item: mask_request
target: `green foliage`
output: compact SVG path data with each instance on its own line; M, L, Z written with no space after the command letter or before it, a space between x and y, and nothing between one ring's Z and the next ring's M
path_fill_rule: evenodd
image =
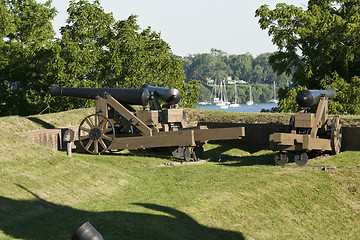
M182 97L180 103L179 103L181 106L189 108L194 107L195 104L198 103L200 91L199 81L193 80L186 84L182 84L182 88L178 88L182 93Z
M263 84L271 84L275 81L279 87L286 86L288 81L290 81L290 77L283 74L278 76L272 69L268 61L272 53L267 53L261 54L255 58L248 53L240 55L229 55L221 50L211 49L211 53L196 54L181 58L184 64L184 70L187 81L195 79L207 84L207 80L205 79L220 81L229 77L230 77L234 80L242 80L254 84L258 83Z
M346 81L342 78L335 72L332 76L327 76L321 80L321 86L325 88L333 88L336 93L333 101L329 101L329 111L335 114L348 114L346 113L359 114L360 112L360 78L357 76L352 77L349 82Z
M286 74L278 75L272 70L268 62L268 60L271 55L270 53L261 54L255 58L250 54L234 55L229 55L221 50L211 49L211 53L195 54L182 58L185 73L187 81L194 79L200 82L200 100L207 101L211 100L211 95L213 84L210 84L209 80L216 80L217 85L220 80L226 79L230 77L234 80L243 80L251 83L253 87L252 91L254 102L269 102L269 100L273 98L273 82L276 82L277 87L286 87L291 77L284 75ZM249 98L248 85L237 85L237 102L246 102ZM234 90L234 85L227 85L227 97L231 102L235 101Z
M279 97L280 99L278 104L280 113L281 112L296 112L298 109L298 105L296 102L296 96L299 91L306 89L306 87L299 85L290 90L286 88L283 88L279 89Z
M139 88L146 83L157 86L177 88L182 94L180 105L192 108L197 101L195 99L198 95L198 90L195 83L185 83L183 74L181 61L171 54L170 46L160 38L160 34L152 31L150 27L141 31L137 21L137 16L131 15L127 20L116 21L111 14L106 14L98 1L91 3L85 0L70 2L69 15L66 26L61 29L62 38L59 42L61 62L65 64L59 68L56 74L57 84L64 86L89 87L106 87ZM88 107L88 101L67 99L61 101L68 101L75 104L71 107L76 107L79 102ZM69 103L65 104L61 103L59 107L69 107ZM57 104L57 99L52 99L52 105Z
M203 81L205 80L200 77L194 74L194 71L196 71L202 76L206 78L210 78L218 80L221 80L228 77L228 72L229 74L230 68L226 64L223 59L222 55L214 55L214 49L212 53L196 54L192 56L185 57L184 71L187 77L187 80L195 79Z
M180 105L187 107L193 107L197 101L199 89L195 82L185 82L181 60L172 54L169 45L161 39L160 33L152 31L150 27L141 30L137 23L137 16L132 15L126 20L116 21L111 13L106 13L98 0L91 2L87 0L70 1L66 25L61 28L61 38L55 40L51 22L55 15L55 9L51 7L51 1L39 5L35 0L24 0L22 1L1 1L0 8L0 79L0 115L9 115L14 114L25 115L38 113L48 105L58 110L62 110L92 106L94 101L88 100L51 97L48 92L51 84L70 87L108 87L139 88L146 83L156 86L177 88L182 94Z
M49 73L47 88L52 84L71 87L101 87L101 81L102 59L105 45L110 33L110 24L114 22L111 14L105 14L98 1L91 3L81 0L79 2L71 1L68 10L68 14L67 25L61 28L61 38L57 40L53 48L52 64ZM62 110L85 107L89 107L93 105L93 101L71 98L54 98L46 94L44 101L49 104L54 108L58 110Z
M37 104L38 96L43 94L43 87L46 76L46 70L54 36L51 21L55 16L55 9L51 7L51 0L41 5L34 0L4 0L0 2L0 72L0 115L18 114L23 115L40 110Z
M306 9L283 3L279 3L274 10L270 10L268 5L264 5L256 10L256 16L259 17L259 24L262 29L268 29L268 34L273 37L272 42L278 46L278 51L270 57L269 62L273 68L278 73L282 73L293 74L295 84L303 85L309 88L320 88L324 86L321 82L329 82L329 76L333 76L338 75L339 78L333 78L332 81L339 81L339 84L346 85L345 82L351 85L360 74L360 57L360 46L358 43L358 30L360 27L360 0L349 1L345 0L337 1L310 0ZM336 111L346 111L352 114L357 113L357 108L350 107L349 103L355 100L352 96L344 92L338 94L345 97L337 97L331 110ZM353 105L359 104L356 100Z
M199 100L201 101L205 101L209 102L209 101L211 98L212 87L211 87L200 82L199 81L200 93Z

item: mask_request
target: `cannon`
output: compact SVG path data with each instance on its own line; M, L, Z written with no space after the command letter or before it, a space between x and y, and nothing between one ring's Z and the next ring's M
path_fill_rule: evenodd
M308 154L312 152L328 152L333 154L337 154L341 151L342 132L340 116L335 115L330 121L328 117L328 100L334 98L336 92L332 89L328 88L323 90L303 90L298 93L296 97L296 101L299 106L297 113L291 116L289 123L289 129L287 133L274 133L269 135L269 146L271 150L279 151L274 158L276 165L285 165L289 159L286 152L295 152L294 159L295 163L300 166L306 165L309 157ZM317 104L318 105L315 113L311 113L311 107Z
M325 98L330 99L334 98L335 94L335 92L334 90L330 88L327 88L323 90L302 90L298 93L296 97L296 101L299 106L299 108L303 109L307 109L312 106L318 103L322 97L327 97Z
M154 87L148 84L144 84L141 89L145 89L152 93L153 96L151 97L155 97L159 98L164 101L170 106L176 104L180 101L181 97L181 96L180 92L176 89L174 88Z
M193 159L196 161L200 159L204 151L203 145L211 140L215 140L238 139L246 135L244 127L209 129L205 126L191 127L187 127L187 119L183 109L179 108L178 104L181 99L181 94L177 89L173 88L156 87L146 84L139 89L107 88L76 88L53 86L50 87L50 94L54 96L73 97L78 98L91 99L95 99L95 113L88 116L81 122L78 131L78 146L87 152L94 154L100 154L106 151L110 151L126 149L131 150L164 147L172 147L172 155L178 158L183 158L187 161ZM132 105L137 105L142 107L142 109L135 110Z
M146 89L131 89L109 88L82 88L60 87L52 85L49 91L52 96L65 96L77 98L89 99L93 99L95 100L98 96L105 97L105 95L110 95L115 98L119 102L128 104L141 105L145 106L148 103L150 95L149 91Z

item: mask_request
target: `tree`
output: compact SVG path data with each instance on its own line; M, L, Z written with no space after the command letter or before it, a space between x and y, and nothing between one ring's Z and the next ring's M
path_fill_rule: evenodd
M277 86L286 86L290 78L284 74L278 76L269 65L268 60L272 53L267 53L261 54L254 58L249 53L238 55L229 55L221 50L211 49L211 53L195 54L182 58L184 65L184 72L188 81L195 79L201 82L201 84L205 85L209 88L207 79L216 80L218 85L220 80L226 79L230 76L234 80L243 80L253 84L263 85L261 87L253 89L254 96L254 100L264 102L268 102L273 96L272 88L274 80ZM205 87L201 87L201 99L209 100L209 92ZM228 97L230 101L234 101L233 87L228 86ZM239 91L238 98L239 100L243 99L245 102L245 89L242 96Z
M38 113L49 104L54 108L60 110L92 106L94 101L80 99L64 98L54 98L49 95L49 87L53 84L70 87L130 87L139 88L145 83L149 83L155 86L178 88L182 95L181 106L193 107L197 101L199 90L196 82L185 83L181 60L172 54L169 45L161 39L160 34L152 31L150 27L141 31L136 22L136 16L131 16L126 20L116 22L111 13L105 13L98 0L91 2L85 0L71 1L68 10L68 18L65 26L61 28L61 38L55 39L51 21L56 14L56 10L51 7L51 0L41 5L34 0L0 0L0 115L9 115L14 114L25 115Z
M194 76L194 71L198 72L201 76L215 80L220 81L228 77L231 70L224 61L224 53L219 50L212 49L212 53L196 54L187 57L184 59L191 59L191 65L186 70L185 68L185 73L188 79L191 79L192 76L196 79L203 80L197 75Z
M167 87L175 87L183 91L185 82L181 60L177 58L171 53L170 46L161 38L160 34L152 31L150 27L140 32L140 28L136 21L138 16L132 15L126 20L118 21L114 27L115 33L113 39L109 42L107 54L107 73L111 75L106 82L107 85L114 85L117 83L123 87L140 87L146 83ZM186 93L182 92L183 96Z
M298 105L296 101L296 96L299 91L306 89L306 87L299 85L289 90L290 89L285 88L281 88L279 91L279 96L280 100L278 106L279 104L279 111L282 112L296 112L298 109Z
M246 53L248 54L236 55L231 55L227 58L226 62L232 70L232 78L235 79L248 81L251 79L252 65L254 59L251 54Z
M356 76L350 79L350 82L345 81L345 79L341 78L336 72L331 76L327 76L321 80L321 85L335 89L336 94L333 101L329 101L329 109L331 112L352 113L360 113L360 104L353 104L356 103L360 103L360 77Z
M25 115L37 111L41 108L38 104L38 96L43 94L43 86L47 73L46 69L49 56L52 46L52 41L54 37L54 33L51 22L56 13L54 8L51 7L51 0L41 5L33 0L2 0L0 3L0 89L0 115L5 115L14 114Z
M249 53L238 55L228 55L224 52L220 50L212 49L211 53L195 54L182 58L184 65L184 70L187 80L196 79L205 82L205 78L220 80L225 79L230 76L235 80L244 80L253 83L257 83L272 84L274 80L278 85L285 86L287 81L291 79L283 74L278 76L269 65L268 60L272 53L267 53L261 54L254 59ZM201 77L193 72L195 71L200 74L203 77Z
M76 87L101 87L105 79L107 79L107 74L103 72L107 64L105 56L108 52L108 42L113 38L112 26L115 20L111 14L105 13L98 0L91 3L85 0L71 1L68 10L68 17L65 26L61 27L61 38L57 40L56 44L53 49L52 65L49 71L51 75L48 81L59 86ZM93 106L93 101L73 98L56 98L48 97L49 104L54 108L58 110L66 110L75 108L88 107ZM50 82L47 86L49 88Z
M357 88L355 78L360 75L360 49L359 40L360 18L360 0L354 0L350 1L346 0L337 1L327 0L309 0L308 5L306 10L295 6L282 3L277 5L274 10L270 10L268 6L264 5L256 10L256 16L260 17L259 24L262 29L268 29L268 33L273 37L272 42L278 46L278 51L270 57L270 64L277 73L282 73L293 74L293 83L305 86L309 88L323 88L328 86L329 81L323 81L332 76L339 76L339 78L332 78L333 82L342 79L353 88ZM353 95L348 95L346 99L340 98L334 99L343 105L347 102L353 102L353 104L359 104L358 100L349 98ZM357 109L352 109L350 113L360 113ZM341 91L346 91L343 89L338 89L338 94L342 95Z
M254 66L253 69L251 77L251 82L254 83L259 83L264 82L265 77L264 68L258 64Z
M62 37L58 42L54 57L54 77L56 84L64 86L79 87L106 87L139 88L146 83L157 86L177 88L182 94L181 105L191 107L198 101L194 99L198 95L198 89L195 83L185 83L182 67L182 62L172 54L169 45L161 39L160 34L152 31L150 27L142 31L137 23L137 16L131 15L127 20L116 21L110 13L105 13L98 0L91 3L86 0L70 1L68 13L67 25L61 28ZM58 109L66 109L78 107L88 107L92 101L65 98L60 100L51 99L51 104L57 106Z

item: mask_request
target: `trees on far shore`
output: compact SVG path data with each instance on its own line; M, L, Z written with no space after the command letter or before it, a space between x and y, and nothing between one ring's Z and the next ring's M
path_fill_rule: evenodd
M218 86L220 82L229 78L235 81L254 85L252 93L253 92L254 101L259 102L267 102L274 97L273 84L275 82L277 90L281 87L287 87L291 82L291 77L284 74L279 75L274 72L269 64L268 60L272 53L265 53L254 57L249 53L237 55L229 55L221 50L215 49L211 49L210 53L206 53L190 55L182 58L184 65L184 71L187 81L194 80L199 82L203 85L200 89L200 100L206 101L210 101L211 92L215 82ZM246 102L249 98L248 86L246 84L242 86L239 83L237 91L238 95L236 101L239 102ZM234 87L230 85L227 88L227 96L230 101L235 101L234 91Z

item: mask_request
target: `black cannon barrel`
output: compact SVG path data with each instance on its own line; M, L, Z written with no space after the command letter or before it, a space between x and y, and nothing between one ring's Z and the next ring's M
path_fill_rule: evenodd
M157 95L157 96L168 104L171 105L176 104L180 101L181 97L181 95L179 91L177 89L173 88L155 87L152 86L148 84L144 84L142 87L142 89L147 89L152 93L158 94Z
M323 97L327 97L328 99L332 99L335 95L335 91L331 88L327 88L323 90L302 90L298 93L296 97L296 101L300 107L309 107L319 102L320 98Z
M60 87L54 85L50 87L50 94L53 96L66 96L70 97L90 99L94 99L98 96L104 97L106 94L110 95L120 102L129 104L146 106L150 97L149 90L145 89L141 89L109 88L82 88Z

